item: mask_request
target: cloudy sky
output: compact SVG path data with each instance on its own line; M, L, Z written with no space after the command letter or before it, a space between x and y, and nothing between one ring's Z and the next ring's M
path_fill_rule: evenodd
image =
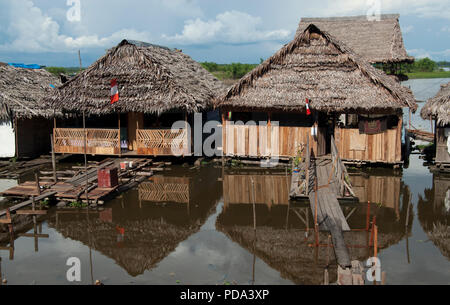
M109 48L117 44L124 38L140 40L182 49L196 60L201 61L259 63L259 58L266 58L292 39L301 17L312 17L362 15L376 11L378 6L382 13L401 13L400 21L407 51L411 55L418 57L428 57L438 60L450 60L450 0L245 0L44 0L0 0L0 61L11 62L38 63L43 65L78 66L77 49L81 49L84 67L91 64Z

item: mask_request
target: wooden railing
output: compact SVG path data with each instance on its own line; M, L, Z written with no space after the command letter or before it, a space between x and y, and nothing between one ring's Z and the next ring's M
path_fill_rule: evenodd
M85 139L85 132L86 134L86 153L90 154L109 155L120 154L119 129L92 129L72 128L54 128L54 148L56 153L65 153L80 154L84 153Z
M354 192L353 192L351 184L347 170L344 164L341 159L333 136L331 136L331 155L332 165L334 170L333 175L337 182L341 196L345 198L347 191L349 195L355 196Z
M153 177L150 182L145 182L139 185L139 200L145 201L158 202L166 202L185 203L189 203L190 196L189 189L189 178L177 177Z
M295 127L265 126L229 125L225 123L223 140L224 152L225 156L254 157L296 157L300 144L306 144L308 138L310 138L310 142L313 143L312 147L313 151L317 151L317 143L312 139L310 127Z
M187 129L177 129L173 130L169 129L148 129L150 130L137 129L137 153L140 155L171 156L189 155L190 151L189 146L189 142Z

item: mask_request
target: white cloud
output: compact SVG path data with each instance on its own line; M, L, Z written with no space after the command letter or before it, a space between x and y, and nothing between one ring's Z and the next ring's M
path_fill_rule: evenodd
M427 57L434 60L445 60L449 58L450 56L450 49L446 49L441 51L431 51L423 49L410 49L406 51L408 52L407 53L413 56L418 59Z
M409 26L402 27L402 33L405 34L411 33L414 29L414 26L412 25L407 25Z
M445 26L441 28L442 33L443 32L447 32L450 33L450 26Z
M105 37L100 37L97 35L88 35L72 36L61 34L60 27L56 21L44 13L29 0L16 0L11 2L5 7L9 16L9 24L0 24L5 29L4 33L9 37L9 42L0 44L0 51L31 52L29 53L42 52L61 52L68 51L80 48L101 48L108 47L119 42L124 38L143 40L149 40L149 34L145 32L139 32L132 29L124 29Z
M176 42L182 44L202 44L216 42L235 44L250 43L265 41L276 41L285 39L290 35L290 31L282 29L276 30L266 31L259 29L262 23L261 17L255 17L245 13L233 10L222 13L216 16L214 20L203 21L199 18L186 21L182 33L171 36L163 35L163 38L171 42Z
M446 0L342 0L340 1L331 1L324 11L331 15L338 15L356 13L367 13L370 8L375 8L378 3L381 14L392 12L403 14L413 14L422 17L438 17L450 19L450 1Z

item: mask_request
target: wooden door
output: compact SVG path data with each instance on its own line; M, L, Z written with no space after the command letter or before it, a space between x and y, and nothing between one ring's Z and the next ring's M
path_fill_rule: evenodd
M129 114L128 112L128 150L132 151L136 151L137 149L137 129L143 129L144 118L143 113L130 112Z

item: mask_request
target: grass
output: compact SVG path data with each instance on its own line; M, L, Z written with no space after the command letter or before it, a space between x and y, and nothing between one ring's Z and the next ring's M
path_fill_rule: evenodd
M406 73L409 79L419 79L438 78L450 78L450 71L438 71L434 72L420 72Z

